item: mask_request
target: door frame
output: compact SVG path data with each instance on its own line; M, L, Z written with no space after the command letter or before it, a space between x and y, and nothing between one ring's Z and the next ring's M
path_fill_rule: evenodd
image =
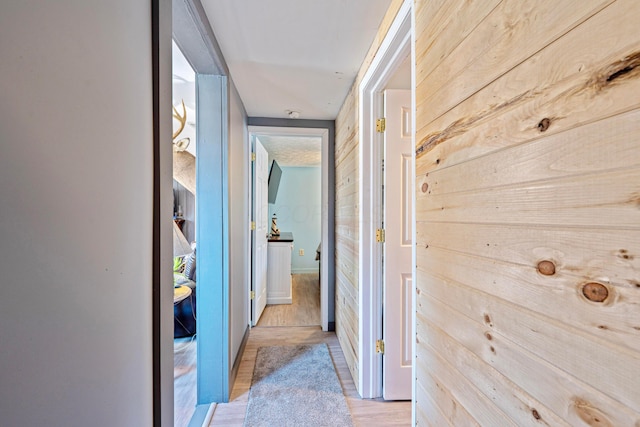
M382 293L383 287L382 264L382 247L375 241L375 233L382 220L380 207L382 202L380 192L376 190L382 186L381 159L381 135L374 131L376 119L382 117L382 91L395 71L410 53L412 60L412 109L415 113L415 54L413 50L413 1L405 0L397 14L360 84L359 91L360 106L359 115L359 131L360 135L359 154L359 222L360 226L359 241L359 346L358 351L360 363L358 383L362 398L377 398L382 396L382 358L375 350L375 342L382 337ZM415 139L415 114L413 114L412 132ZM415 223L415 207L411 221ZM415 295L415 280L413 280L413 291ZM412 264L415 266L415 249ZM415 267L413 267L412 274L415 279ZM412 322L415 324L415 311Z
M230 86L228 78L229 70L209 23L200 0L171 0L171 30L172 38L196 73L196 92L201 91L201 96L196 102L196 116L204 113L203 105L207 107L207 120L196 119L197 130L196 135L196 145L199 152L196 161L196 175L209 174L209 180L197 179L197 187L207 180L207 191L196 188L196 217L205 204L213 208L208 213L209 221L196 219L196 234L198 243L197 260L199 267L208 266L198 272L198 280L196 305L208 308L200 311L196 324L198 340L197 353L197 405L190 424L202 424L211 414L216 402L228 402L232 384L232 367L229 317L230 305L229 268L228 167L228 154ZM220 286L201 286L208 281ZM200 152L201 147L205 147L205 152Z
M329 242L330 232L330 204L329 191L330 175L329 164L330 157L329 128L291 127L260 125L249 125L248 128L250 141L256 136L264 135L277 136L318 136L322 137L321 150L321 213L321 240L323 244L320 263L321 267L320 275L321 281L320 285L321 325L323 331L333 330L333 321L330 321L330 286L329 273L333 260L328 256L333 245ZM249 271L250 277L252 277L252 271ZM252 194L250 187L248 192ZM253 324L249 318L249 324Z

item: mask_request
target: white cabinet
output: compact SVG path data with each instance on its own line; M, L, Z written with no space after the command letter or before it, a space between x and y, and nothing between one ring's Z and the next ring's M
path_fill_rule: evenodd
M293 241L274 241L270 240L268 246L267 304L292 304L291 257Z

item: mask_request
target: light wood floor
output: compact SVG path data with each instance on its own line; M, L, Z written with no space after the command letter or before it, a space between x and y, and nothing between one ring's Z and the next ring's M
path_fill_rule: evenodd
M319 277L317 273L310 274L292 274L292 304L267 305L258 323L257 327L286 326L317 326L321 324L320 296L320 288Z
M406 426L411 424L411 402L387 402L380 400L364 400L359 397L349 372L346 361L334 332L323 332L319 326L307 327L257 327L252 329L241 362L237 378L231 394L230 402L225 404L217 404L210 426L243 426L248 397L257 351L260 346L327 343L353 419L356 426Z
M196 402L196 363L197 343L194 336L193 338L183 338L174 340L174 427L183 427L188 426L190 420L195 410Z

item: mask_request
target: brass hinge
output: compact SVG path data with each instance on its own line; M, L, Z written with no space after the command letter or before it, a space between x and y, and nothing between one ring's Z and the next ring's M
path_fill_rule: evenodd
M251 154L251 161L255 161L256 159L256 154L257 153L253 152Z
M383 229L376 229L376 241L380 243L385 242L385 230Z
M376 132L377 132L381 133L385 131L386 127L386 120L385 118L381 118L376 120Z
M384 354L385 349L384 346L384 341L382 340L376 340L376 353L380 354Z
M255 221L251 221L250 225L250 229L252 230L256 230L256 223Z
M255 291L252 291L251 290L250 295L251 300L255 300Z

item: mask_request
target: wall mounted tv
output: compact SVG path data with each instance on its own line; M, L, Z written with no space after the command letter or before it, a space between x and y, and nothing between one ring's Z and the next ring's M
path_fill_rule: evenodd
M270 170L268 180L268 203L275 203L276 198L279 185L282 173L281 169L275 160L273 160Z

